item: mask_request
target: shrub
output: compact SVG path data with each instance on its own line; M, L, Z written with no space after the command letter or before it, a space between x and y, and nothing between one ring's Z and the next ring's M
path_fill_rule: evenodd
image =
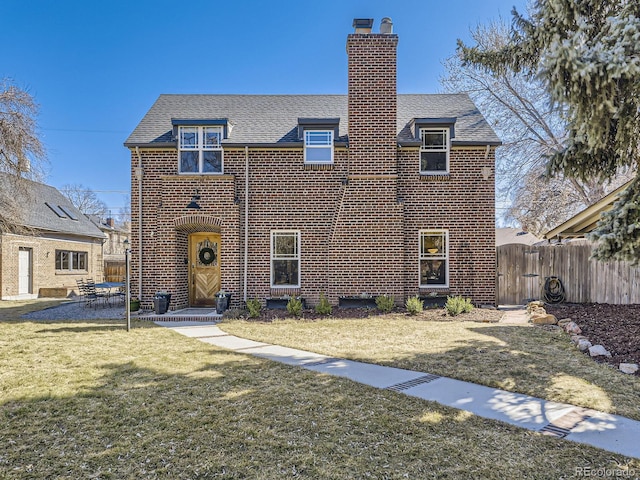
M470 299L465 299L461 296L457 296L453 297L448 297L445 307L446 310L449 315L454 316L463 313L468 313L472 311L474 307L473 306Z
M381 311L386 313L392 311L395 306L395 302L393 297L389 295L379 295L375 300L377 308Z
M302 301L297 297L291 297L288 302L286 307L288 312L292 315L296 317L297 317L301 316L303 309Z
M249 312L249 318L255 318L259 317L261 312L262 306L261 301L256 298L252 299L247 300L246 305Z
M418 296L414 296L407 299L405 306L407 310L410 315L416 315L423 311L424 305L422 300Z
M329 302L324 293L320 293L319 303L316 305L315 309L316 313L320 314L321 315L330 315L332 312L332 306Z

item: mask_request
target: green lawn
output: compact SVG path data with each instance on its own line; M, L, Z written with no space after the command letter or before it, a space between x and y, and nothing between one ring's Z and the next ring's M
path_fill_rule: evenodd
M129 334L120 321L50 322L9 320L6 309L0 322L0 478L193 479L201 478L260 479L287 478L330 479L376 478L514 478L571 478L580 467L640 470L640 461L544 436L402 395L216 348L153 325L135 321ZM289 324L294 331L301 323Z
M291 320L280 320L270 323L239 321L226 321L220 325L223 330L240 337L302 349L337 357L431 373L557 401L583 406L640 420L640 378L623 374L608 366L598 364L575 348L567 335L560 331L552 332L526 325L490 324L456 320L442 321L426 321L400 313L361 319L325 319L317 321Z

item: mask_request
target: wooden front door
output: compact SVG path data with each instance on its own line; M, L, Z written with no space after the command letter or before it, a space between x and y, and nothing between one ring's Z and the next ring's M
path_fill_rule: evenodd
M215 295L220 289L221 284L220 279L220 235L215 233L197 233L189 235L189 260L190 272L189 293L190 305L200 307L211 307L216 305L216 300Z

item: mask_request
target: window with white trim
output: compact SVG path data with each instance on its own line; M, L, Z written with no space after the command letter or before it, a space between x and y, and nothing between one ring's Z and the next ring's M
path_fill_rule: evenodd
M221 143L223 136L223 127L219 126L179 126L179 173L223 174L223 151Z
M421 142L420 153L420 173L427 174L446 174L449 170L449 128L420 128L420 135Z
M87 271L88 252L84 252L60 250L55 250L55 271Z
M448 287L448 230L420 230L419 235L420 248L419 253L420 287Z
M314 164L329 164L333 163L334 155L334 146L333 142L334 132L333 130L304 130L304 162Z
M278 231L271 231L271 287L300 287L300 231Z

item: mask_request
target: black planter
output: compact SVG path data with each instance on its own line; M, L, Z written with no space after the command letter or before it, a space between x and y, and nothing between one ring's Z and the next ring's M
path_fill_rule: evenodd
M266 298L266 308L271 309L286 309L288 303L290 299L288 298ZM304 298L300 298L302 305L303 309L306 309L306 302Z
M377 308L375 297L339 297L339 307L344 308Z
M216 313L221 314L225 312L229 307L231 300L231 293L227 293L223 294L216 294Z
M424 308L427 309L441 308L445 306L447 301L448 297L447 295L442 295L432 296L426 295L428 296L423 296L419 297L423 302Z

